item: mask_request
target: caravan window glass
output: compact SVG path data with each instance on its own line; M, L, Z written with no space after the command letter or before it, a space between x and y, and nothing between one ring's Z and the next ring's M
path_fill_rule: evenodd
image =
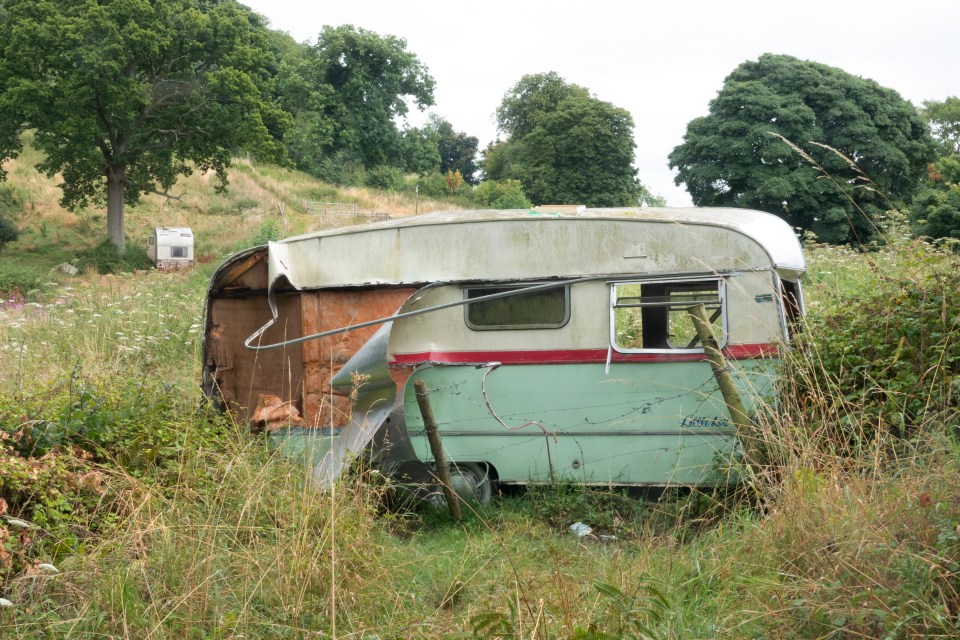
M183 246L171 246L170 250L172 258L187 258L187 247Z
M692 305L703 303L713 327L713 332L720 346L726 342L726 325L723 281L718 278L686 281L612 283L611 325L611 340L615 349L622 352L702 352L702 348L688 310Z
M570 315L569 294L569 287L558 287L553 289L548 289L465 305L465 322L471 329L478 330L559 328L567 323ZM531 286L531 282L527 284L507 286L478 286L465 289L465 296L467 300L494 294L507 292Z

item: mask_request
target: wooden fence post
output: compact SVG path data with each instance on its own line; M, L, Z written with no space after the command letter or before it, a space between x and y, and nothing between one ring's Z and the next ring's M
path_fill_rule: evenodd
M414 385L417 400L437 469L437 475L442 487L450 513L455 521L460 521L461 515L459 497L452 488L448 465L445 458L438 429L429 399L428 391L423 380L417 380Z
M754 465L764 465L766 461L753 430L750 420L745 411L734 381L727 367L726 361L713 334L710 321L707 316L705 306L701 303L688 307L688 313L692 317L696 331L712 369L739 439L743 445L746 464L753 470Z

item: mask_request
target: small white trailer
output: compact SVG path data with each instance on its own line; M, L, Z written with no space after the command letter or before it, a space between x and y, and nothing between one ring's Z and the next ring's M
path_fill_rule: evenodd
M191 229L186 227L156 227L153 235L148 237L148 256L154 263L158 269L178 269L191 267L194 262L194 237Z

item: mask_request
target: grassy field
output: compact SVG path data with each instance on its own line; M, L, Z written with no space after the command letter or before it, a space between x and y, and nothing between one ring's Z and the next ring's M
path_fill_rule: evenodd
M202 175L184 181L180 202L151 198L129 214L131 242L142 242L153 225L194 227L202 262L189 272L64 276L48 269L96 243L106 224L98 212L67 213L56 207L57 189L29 169L24 156L8 183L22 207L23 238L0 253L0 272L23 264L43 274L37 285L0 309L0 565L0 637L9 638L663 638L947 638L960 636L960 452L957 441L960 308L956 288L957 258L920 243L900 239L872 253L809 245L806 290L809 327L788 366L782 402L757 421L772 462L735 490L707 493L668 490L659 500L561 484L505 495L454 524L443 512L389 505L389 488L378 474L358 471L327 494L310 488L305 470L269 452L261 439L204 406L199 390L199 323L205 287L220 258L268 232L301 233L316 223L297 207L306 199L345 201L399 216L439 206L361 190L340 191L285 170L240 162L227 195L217 195ZM614 538L574 537L567 528L579 520Z

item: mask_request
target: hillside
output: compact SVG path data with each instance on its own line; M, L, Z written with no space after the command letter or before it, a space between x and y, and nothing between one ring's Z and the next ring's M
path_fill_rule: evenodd
M355 220L340 216L328 219L305 212L307 201L350 204L363 216L375 211L397 217L441 209L460 208L452 203L359 187L337 187L326 184L298 171L238 159L229 175L230 185L225 193L216 193L214 175L196 173L179 181L170 191L172 198L148 194L138 206L127 207L125 217L127 235L131 246L145 248L147 237L155 226L189 226L195 231L196 253L200 262L216 261L232 250L248 245L261 231L282 237ZM46 178L33 167L41 157L30 145L28 134L26 147L21 156L5 164L8 180L0 185L0 201L4 202L4 211L21 231L21 238L0 250L0 275L6 265L33 266L44 271L75 257L77 252L98 245L106 236L106 216L104 207L91 207L75 212L65 210L59 204L58 180Z
M404 215L447 206L359 189L337 189L285 170L241 161L232 173L230 193L218 195L202 175L176 186L179 202L152 196L129 213L129 238L138 244L154 224L193 226L202 263L182 273L147 271L115 276L50 274L48 268L99 242L105 222L96 210L72 214L58 208L55 184L32 172L24 155L1 188L22 204L17 217L25 236L0 253L0 272L26 266L42 276L36 287L6 306L0 318L0 638L572 638L946 638L960 635L960 416L960 298L956 294L957 256L889 233L890 244L866 254L843 247L806 245L810 269L804 280L808 316L804 334L787 361L781 398L755 419L771 463L733 489L707 492L675 486L657 497L558 483L500 497L454 524L444 512L397 502L383 476L360 469L329 493L316 492L305 469L271 452L261 436L205 405L199 392L200 318L209 276L222 256L268 232L300 233L316 223L301 207L304 199L355 203L361 209ZM576 537L568 528L584 522L605 536Z

